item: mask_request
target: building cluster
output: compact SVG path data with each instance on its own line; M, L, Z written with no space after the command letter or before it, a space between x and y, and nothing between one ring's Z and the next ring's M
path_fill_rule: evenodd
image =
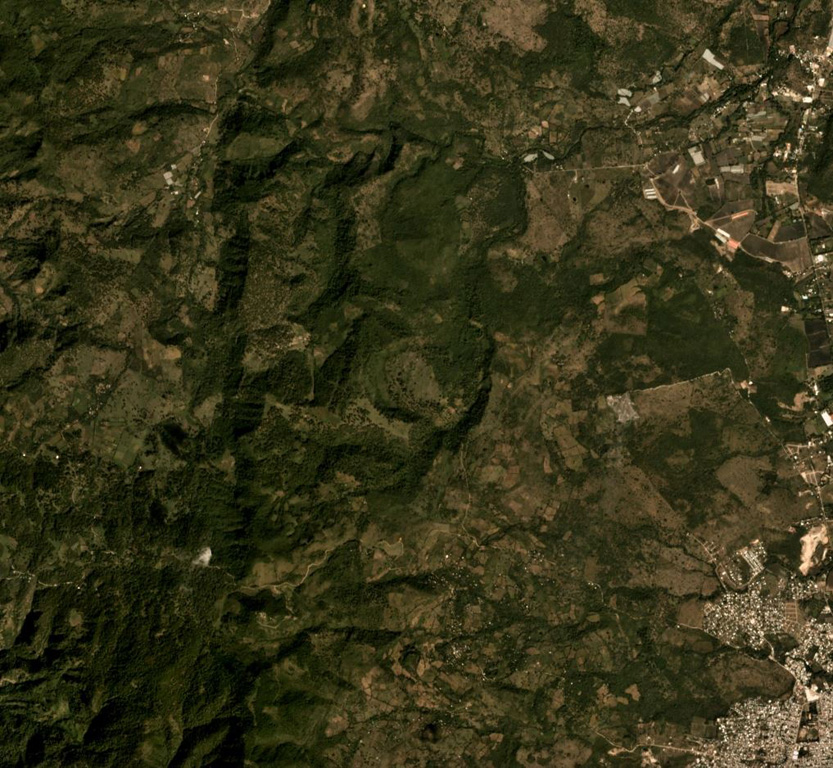
M620 89L618 100L631 109L629 124L653 154L643 186L645 198L688 213L694 221L712 232L719 246L730 258L738 249L765 261L779 264L799 282L806 279L815 287L806 313L811 349L810 369L832 365L827 324L833 317L833 279L828 261L833 258L833 213L802 199L798 181L798 166L820 148L833 102L833 57L821 42L817 51L790 51L794 64L777 82L755 81L743 67L729 67L719 54L707 49L684 62L686 68L667 83L658 71L642 89ZM758 4L752 18L764 38L773 19L788 18L780 4ZM666 125L654 136L655 117L665 114L691 116L685 135ZM720 98L732 87L746 86L744 101L736 102Z
M798 169L821 149L833 105L833 29L814 51L790 50L790 62L775 79L755 80L749 68L733 67L719 50L704 49L699 56L679 60L672 83L657 71L644 86L619 90L617 102L630 110L629 123L652 154L642 185L644 198L689 215L693 224L711 232L721 253L730 260L739 252L779 265L796 281L800 314L808 344L809 398L814 413L805 425L807 442L786 446L796 468L820 503L820 517L802 540L802 575L773 572L765 568L767 552L758 540L722 558L714 552L715 569L726 591L704 609L703 629L727 645L765 651L795 677L793 695L783 700L746 700L716 722L716 734L694 734L702 747L695 764L701 768L739 768L751 765L797 765L803 768L833 768L833 612L829 606L818 612L819 598L833 591L833 584L811 578L827 555L825 506L833 503L833 398L833 362L830 327L833 318L833 215L799 184ZM753 2L752 18L762 39L767 39L774 26L791 18L796 7L790 2ZM663 114L689 117L685 135L678 127L654 128ZM742 86L743 102L722 98L732 87ZM813 538L813 530L826 533Z
M833 765L833 689L829 683L833 669L833 623L812 619L801 622L798 601L763 596L754 586L747 593L728 593L707 615L706 630L728 643L735 644L740 641L760 649L770 644L770 638L785 634L800 638L795 648L787 653L784 666L795 678L794 694L787 700L747 700L735 706L727 716L717 720L717 737L708 743L704 754L694 763L701 768L732 768L749 765L784 764L812 768ZM750 630L743 633L742 624L745 620ZM833 614L828 610L828 618L833 622Z
M833 236L833 231L823 217L809 214L802 206L796 178L795 154L802 145L801 137L787 134L791 115L797 107L793 96L770 90L764 81L751 98L732 108L723 103L693 120L685 151L660 152L649 165L650 177L643 187L646 199L658 199L667 206L686 210L713 233L720 246L730 255L741 249L758 258L779 264L798 277L808 274L812 268L811 236L823 244ZM806 115L817 114L813 98L804 111ZM820 129L807 117L807 129L819 133ZM766 166L766 178L761 174Z
M791 637L791 649L784 651L782 665L795 679L792 696L785 700L747 700L735 706L726 717L718 719L716 737L702 742L705 748L694 764L700 768L733 768L751 765L795 765L804 768L833 767L833 611L826 606L816 618L802 609L802 603L825 593L826 585L813 579L778 576L768 572L753 581L742 591L729 591L706 607L703 626L705 631L729 645L765 649L775 653L772 643L778 638ZM756 564L761 553L753 545L737 551L731 559L751 560Z
M749 700L736 705L727 717L718 720L718 737L707 753L700 756L694 764L698 768L745 768L751 765L794 765L803 768L830 768L833 762L833 696L808 689L802 695L783 701Z
M740 768L752 765L793 765L799 768L829 768L833 763L833 695L819 690L816 686L802 687L798 694L786 701L753 699L742 702L734 707L726 717L717 720L718 735L694 764L698 768Z
M726 592L716 601L706 605L703 624L704 630L726 644L736 647L767 648L769 637L786 634L794 635L800 632L801 622L792 609L786 608L790 602L779 596L768 594L763 582L759 580L750 585L744 592Z
M792 756L803 707L798 700L792 699L786 702L758 700L747 700L735 706L727 717L718 719L718 738L713 746L714 751L712 755L700 757L695 763L696 768L739 768L754 764L783 764Z
M740 549L730 556L719 561L716 567L716 572L724 586L734 590L743 590L764 571L767 552L761 540L755 540L751 544Z
M807 340L807 362L811 399L817 407L805 426L808 444L789 447L803 477L821 503L833 505L833 406L818 395L833 395L833 352L830 326L833 321L833 210L824 207L799 185L798 169L820 151L833 106L833 55L825 37L813 52L790 49L791 63L777 78L753 81L743 67L733 67L717 52L707 49L685 61L685 70L668 83L658 71L643 88L628 89L628 97L619 96L631 108L630 125L655 152L642 183L644 198L689 215L693 224L713 233L716 247L730 260L739 251L780 266L793 277L799 299L798 307ZM664 131L668 151L652 136L649 120L663 114L691 115L686 136L679 135L674 128ZM761 35L766 35L770 21L790 18L789 3L758 3L753 17ZM737 560L734 578L730 561L719 574L729 588L744 582L744 564ZM721 98L732 86L746 85L744 101L736 102Z

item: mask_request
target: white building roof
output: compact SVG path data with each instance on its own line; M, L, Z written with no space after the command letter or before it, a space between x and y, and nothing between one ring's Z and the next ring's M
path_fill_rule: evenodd
M724 70L724 65L718 61L713 53L708 48L703 51L702 58L704 59L710 64L720 70Z

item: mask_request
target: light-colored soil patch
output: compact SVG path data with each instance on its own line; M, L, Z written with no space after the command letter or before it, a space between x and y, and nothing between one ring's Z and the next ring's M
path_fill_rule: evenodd
M606 400L609 407L613 410L616 415L618 423L626 423L637 419L639 415L635 408L631 399L630 394L626 393L624 395L614 396L615 395L607 396Z
M534 27L542 24L545 20L547 12L547 4L538 0L496 0L487 4L482 13L482 17L488 29L501 38L508 40L524 51L542 51L546 46L545 40L535 32Z
M801 539L801 564L799 567L799 571L806 576L812 568L820 563L827 551L827 547L829 543L829 533L826 525L819 525L810 529Z
M625 333L635 335L645 335L647 331L646 311L647 305L647 297L635 278L605 296L603 310L604 321L609 333Z

